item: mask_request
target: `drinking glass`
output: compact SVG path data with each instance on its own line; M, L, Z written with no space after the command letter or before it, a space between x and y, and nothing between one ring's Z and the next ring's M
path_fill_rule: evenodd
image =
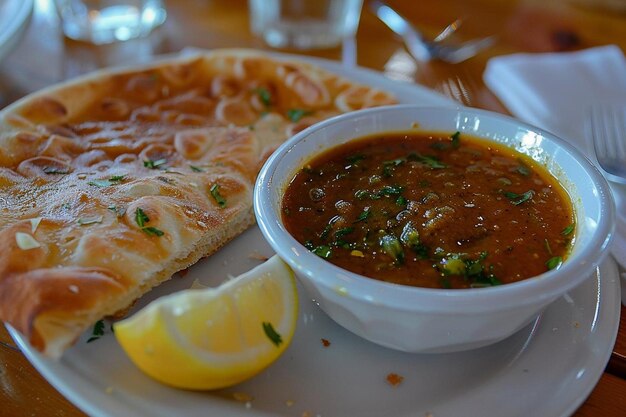
M280 48L310 49L335 47L341 44L342 40L354 36L358 26L362 5L362 0L249 0L250 19L251 29L254 34L260 37L271 47Z
M99 44L106 44L119 41L124 41L147 35L155 28L165 22L166 12L162 0L56 0L57 11L60 16L63 33L69 38Z

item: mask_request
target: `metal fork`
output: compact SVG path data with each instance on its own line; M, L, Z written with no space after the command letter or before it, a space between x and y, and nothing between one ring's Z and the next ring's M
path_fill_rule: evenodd
M605 172L608 179L615 182L626 183L626 102L603 102L591 106L589 112L589 122L590 134L593 140L596 158L600 166Z
M454 64L464 61L474 56L482 50L494 44L495 36L490 36L458 43L453 43L448 39L457 31L462 22L459 18L449 25L436 37L432 40L428 40L407 20L386 4L378 0L373 0L368 3L370 8L378 18L386 24L391 30L402 38L408 50L417 61L426 61L437 59Z

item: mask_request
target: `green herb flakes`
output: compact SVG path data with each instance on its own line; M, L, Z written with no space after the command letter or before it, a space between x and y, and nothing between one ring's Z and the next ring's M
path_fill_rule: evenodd
M417 247L420 243L420 239L418 230L414 226L412 222L407 222L404 226L402 232L400 236L400 240L407 246L411 248Z
M259 87L253 90L253 92L257 94L262 103L267 107L271 106L272 98L271 94L269 90L263 87Z
M546 265L549 270L558 269L562 263L562 257L558 256L557 256L550 258L546 263Z
M94 325L93 329L92 330L92 335L87 341L87 343L93 342L103 336L104 336L105 325L103 320L98 320Z
M365 159L364 155L360 154L355 154L350 156L349 155L346 159L348 163L349 162L352 165L358 164L361 161Z
M332 255L332 251L329 245L320 245L320 246L314 247L311 251L316 255L324 259L328 259Z
M277 347L283 342L281 335L275 330L271 323L267 322L262 322L262 326L264 331L266 335L273 344Z
M302 119L303 117L308 115L312 113L311 112L303 109L299 109L293 108L295 109L289 109L287 112L287 116L289 120L295 123Z
M357 222L364 221L370 217L371 213L371 209L370 207L366 207L359 215L356 220L355 223Z
M509 199L513 205L519 205L529 200L533 197L534 193L532 189L521 194L519 194L512 192L506 192L504 193L505 197Z
M143 163L144 167L151 169L157 169L162 165L166 163L168 161L165 159L161 159L153 161L154 160L147 159L149 160L144 160Z
M415 153L410 153L407 158L410 161L418 162L423 164L427 166L432 169L442 169L447 167L447 165L443 163L436 157L432 156L428 156Z
M386 254L390 256L394 261L394 263L399 265L404 263L404 252L401 244L397 237L393 235L389 234L384 234L379 240L379 244Z
M164 232L159 229L155 227L144 225L150 221L149 217L146 214L141 208L137 208L135 212L135 220L137 224L141 229L145 233L150 236L154 236L159 237L164 235Z
M566 227L561 231L561 235L566 236L570 235L574 230L575 228L575 224L572 223Z
M204 169L201 168L193 165L189 165L190 169L194 172L204 172Z
M126 179L126 175L115 175L117 176L113 176L108 179L100 179L96 180L88 181L88 185L97 187L102 188L107 187L118 184Z
M210 189L210 193L213 198L221 208L225 207L227 202L226 201L220 193L219 188L220 188L219 184L216 183L212 185Z
M456 131L455 133L451 135L451 141L452 147L456 149L457 148L460 146L460 131Z
M141 208L137 208L135 212L135 220L136 222L139 227L144 227L146 223L150 221L150 219L149 218Z
M377 194L387 197L400 195L404 189L404 187L397 185L389 186L391 185L386 185L381 188Z
M334 234L335 238L337 239L349 234L353 232L355 228L351 227L343 227L345 228L338 229Z
M157 228L150 226L146 227L143 227L142 230L145 233L151 236L154 236L159 237L164 235L164 232Z

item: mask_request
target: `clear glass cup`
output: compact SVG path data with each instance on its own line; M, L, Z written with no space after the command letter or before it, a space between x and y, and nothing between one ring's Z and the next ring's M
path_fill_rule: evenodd
M249 0L250 22L252 32L263 39L270 47L279 48L310 49L335 47L341 44L342 40L354 36L358 26L363 0Z
M64 35L71 39L98 44L106 44L120 41L124 41L148 35L152 30L163 23L166 18L166 11L162 0L55 0Z

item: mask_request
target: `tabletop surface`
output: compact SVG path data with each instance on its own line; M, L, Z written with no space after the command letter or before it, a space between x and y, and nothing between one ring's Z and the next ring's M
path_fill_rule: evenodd
M347 65L357 65L380 71L391 78L411 80L437 91L466 105L506 113L506 109L484 85L482 76L487 60L494 56L520 52L555 52L576 50L599 45L616 44L626 51L626 12L587 6L584 0L556 0L551 2L536 0L477 0L470 2L463 0L387 0L391 5L417 25L428 36L434 36L445 26L461 16L464 22L460 35L468 39L480 36L497 35L497 43L470 60L455 65L434 61L425 63L409 60L407 65L390 65L408 56L401 42L368 10L364 8L356 39L337 49L306 51L310 55L343 61ZM144 62L159 54L177 52L186 47L214 48L237 47L269 49L250 34L246 0L180 0L167 2L168 18L164 25L145 38L107 46L97 47L63 39L55 10L50 0L37 0L30 22L13 49L0 61L0 108L29 93L54 83L106 66ZM40 376L15 346L4 326L0 326L0 414L8 416L83 416L82 412L64 398ZM626 309L622 306L622 319L613 352L604 373L591 394L574 416L626 416Z

